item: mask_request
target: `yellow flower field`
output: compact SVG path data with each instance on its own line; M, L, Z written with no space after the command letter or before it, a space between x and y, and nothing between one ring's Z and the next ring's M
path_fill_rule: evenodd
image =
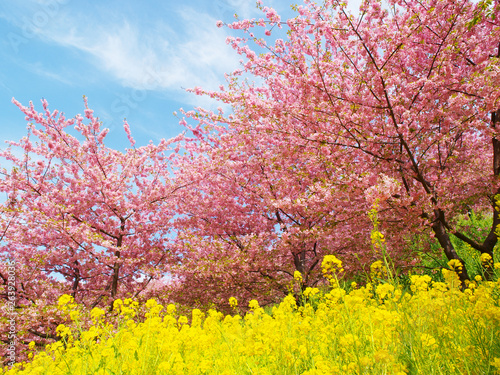
M450 270L445 275L447 283L433 282L429 276L412 275L409 289L394 283L376 281L363 287L339 288L336 277L329 292L308 288L302 292L300 307L291 295L267 312L254 300L250 302L250 311L243 317L238 314L238 301L233 297L230 302L234 315L225 315L214 310L204 313L196 308L190 317L179 316L174 305L162 306L153 300L146 302L148 312L143 320L136 318L137 302L116 300L114 306L123 316L123 324L117 332L103 320L104 311L97 309L92 310L94 325L83 333L61 325L57 330L64 339L48 346L45 351L34 355L32 361L3 370L3 374L72 374L79 375L90 374L299 374L306 375L343 374L500 374L500 282L480 281L470 283L466 291L460 291ZM68 295L60 298L59 308L64 309L78 322L77 307ZM329 258L325 264L325 274L332 275L334 268L341 270L341 263Z

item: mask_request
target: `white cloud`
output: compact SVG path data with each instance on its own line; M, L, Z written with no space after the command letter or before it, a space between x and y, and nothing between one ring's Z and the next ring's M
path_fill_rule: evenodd
M47 69L47 68L43 66L42 62L38 61L38 62L31 63L21 62L22 65L25 70L30 71L40 76L40 77L44 77L49 79L53 81L57 81L64 84L69 86L73 84L66 74L58 72L51 71Z
M93 63L123 85L135 89L158 90L172 89L177 90L182 87L200 86L206 88L216 88L225 72L229 72L238 67L238 57L226 43L224 31L216 28L214 18L191 9L184 9L173 14L170 20L158 21L148 27L141 27L130 19L114 20L104 24L101 19L65 17L55 25L39 30L40 36L52 42L60 45L74 48L87 54Z

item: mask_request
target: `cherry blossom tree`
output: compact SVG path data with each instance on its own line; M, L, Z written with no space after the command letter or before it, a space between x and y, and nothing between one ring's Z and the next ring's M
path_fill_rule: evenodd
M449 238L455 237L487 257L493 258L500 218L497 209L500 167L499 110L500 4L495 1L446 0L400 1L363 1L358 14L350 14L344 1L328 0L317 3L308 0L295 8L297 16L284 22L275 10L259 3L264 15L261 19L239 20L226 26L247 35L229 37L227 41L242 58L242 68L228 76L228 83L217 91L191 90L199 95L207 95L231 107L231 115L199 109L184 113L187 119L198 123L188 127L194 135L191 152L210 155L196 161L212 171L203 181L200 197L213 206L202 213L189 208L190 225L199 239L190 239L195 253L219 251L220 246L195 241L217 238L234 248L248 248L239 237L251 238L266 231L265 247L259 244L261 253L283 247L292 225L302 236L300 242L292 245L287 272L306 269L294 260L300 246L307 246L310 264L315 263L314 239L319 237L325 246L323 253L344 253L367 259L367 252L373 251L359 235L370 231L367 213L375 202L378 207L379 228L386 236L388 249L405 261L411 260L406 243L414 233L429 233L436 238L447 258L463 261ZM491 212L492 224L489 233L479 242L457 228L457 219L471 209ZM469 278L467 268L457 270L464 286ZM261 267L249 258L249 262L256 271ZM320 228L318 237L313 234L313 228ZM211 132L219 132L220 138L210 136ZM246 267L236 262L244 274ZM210 266L206 275L215 271Z
M327 163L321 148L311 147L305 153L303 146L289 143L286 156L278 145L288 141L263 137L256 131L249 129L242 133L235 129L214 126L206 120L218 121L220 116L201 109L196 113L186 113L186 115L203 119L198 127L189 129L197 136L186 140L184 148L190 152L183 160L177 159L179 174L192 176L193 184L184 190L179 202L176 226L184 229L177 240L183 245L183 260L174 271L181 281L173 295L179 302L204 306L212 304L228 308L228 297L237 296L242 305L257 297L262 304L274 302L291 292L325 283L319 266L325 254L341 254L351 274L380 257L373 249L370 236L373 226L366 213L372 206L365 195L377 196L394 190L395 181L383 181L369 194L358 186L350 184L349 175L356 172L347 166L342 170ZM395 251L392 256L398 266L409 262L408 255L404 258ZM301 273L301 283L293 281L296 270ZM352 249L356 247L364 250L356 254Z
M298 16L283 22L275 10L257 2L264 15L261 19L239 20L225 26L244 35L228 37L228 42L242 58L242 68L228 76L228 83L217 91L191 90L220 101L231 113L198 109L184 113L181 123L193 135L136 148L126 122L124 126L132 147L124 153L104 147L106 132L88 107L83 116L68 120L56 112L50 113L44 101L44 114L18 104L32 124L27 137L11 146L22 149L21 157L10 149L0 154L14 166L10 171L3 169L0 190L9 195L0 212L1 256L18 264L17 302L38 311L63 291L90 306L109 303L122 296L135 296L168 271L175 273L176 300L194 305L223 304L230 296L272 302L296 286L295 271L301 272L300 288L321 284L320 262L326 254L337 254L345 263L346 272L360 271L382 255L372 241L375 236L369 211L377 208L377 227L386 237L387 253L400 268L414 261L407 245L413 236L423 233L434 235L448 259L462 261L450 238L465 242L485 258L493 258L497 239L500 161L499 118L500 3L492 0L413 0L363 1L358 14L351 14L343 0L325 0L319 3L308 0L294 8ZM462 232L456 223L470 209L490 213L493 224L481 242ZM470 276L464 266L458 270L464 286ZM65 130L71 125L83 138L82 142ZM5 269L0 267L0 277L5 285ZM47 334L32 328L31 334Z
M123 125L132 147L122 152L108 148L104 143L108 131L88 107L85 99L85 115L67 119L59 111L50 112L46 101L42 101L44 112L39 114L33 105L26 107L13 101L24 113L29 122L28 135L18 142L10 142L9 148L0 152L0 157L13 166L1 171L0 188L8 197L1 207L0 275L3 303L7 298L7 261L16 261L16 306L19 310L18 329L27 333L18 339L26 341L30 337L55 338L54 330L58 323L57 316L47 315L47 306L54 304L62 293L71 294L77 302L90 307L111 305L115 299L127 297L136 298L152 281L161 279L169 270L169 265L178 260L172 241L174 234L170 225L176 195L179 187L172 182L167 166L172 153L169 146L177 139L135 148L128 124Z

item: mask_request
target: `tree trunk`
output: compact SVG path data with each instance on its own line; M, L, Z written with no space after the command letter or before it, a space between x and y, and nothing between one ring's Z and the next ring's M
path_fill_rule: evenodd
M79 286L79 283L81 279L80 272L78 266L78 261L75 261L75 267L73 268L74 272L74 279L72 287L72 294L73 298L76 298L76 294Z
M462 264L462 268L458 275L460 279L462 288L465 289L466 285L466 280L471 280L468 274L465 266L465 262L460 258L451 242L448 232L446 230L444 223L444 212L440 209L434 209L434 221L432 227L437 239L446 255L449 260L455 259L459 260Z

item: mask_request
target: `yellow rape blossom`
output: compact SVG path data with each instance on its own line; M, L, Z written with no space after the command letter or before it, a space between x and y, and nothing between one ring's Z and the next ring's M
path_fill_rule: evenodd
M411 277L410 275L411 285L411 289L413 292L422 291L427 291L430 285L431 285L432 279L429 275L412 275Z
M303 294L305 298L311 297L320 293L320 290L318 288L314 288L308 287L304 290Z
M490 362L491 366L495 367L497 371L498 372L495 372L500 374L500 357L497 357L495 358Z
M72 309L77 306L74 303L74 299L71 295L65 294L58 299L58 309L63 311Z
M380 245L381 244L385 243L385 238L383 234L379 231L377 230L375 230L371 232L371 239L372 245L373 245L378 248Z
M460 273L462 271L463 267L463 265L461 261L457 259L451 259L448 263L448 267L449 265L450 269L455 271L458 273Z
M433 349L437 348L437 343L434 337L430 335L423 333L420 337L422 344L425 347L429 347Z
M71 335L71 329L63 324L59 324L56 329L56 333L63 338Z
M395 289L395 288L392 284L386 283L382 283L376 286L376 293L379 298L379 302L381 302L385 299L393 296Z
M378 280L385 279L387 276L387 269L385 265L384 265L382 261L378 260L373 263L370 267L370 274L371 278L374 282Z
M493 266L493 260L491 256L487 253L482 253L480 257L480 261L481 263L484 268L492 268Z
M333 255L325 255L322 262L321 266L323 275L327 280L329 280L332 286L337 286L338 277L344 270L342 263L343 262Z
M254 299L252 300L251 299L248 306L251 308L249 309L255 310L259 308L260 307L258 301Z
M123 305L123 301L120 299L115 299L117 300L113 301L113 309L118 310L119 310L122 305Z
M99 320L105 313L101 308L97 307L96 307L91 310L91 318L95 320Z
M452 288L458 288L460 284L460 280L459 277L456 272L448 270L443 268L441 271L444 278L447 284Z
M297 270L295 271L294 272L294 279L300 283L302 283L303 279L302 278L302 274Z
M402 375L414 372L425 374L441 369L443 373L460 374L465 369L494 373L500 369L500 352L491 339L500 336L500 315L498 307L498 284L494 282L469 283L467 292L451 288L449 283L434 282L427 275L411 275L409 289L385 279L346 290L338 286L327 291L317 288L307 287L302 294L307 298L314 297L314 303L306 299L301 307L292 293L265 312L256 299L248 303L250 311L245 317L226 315L213 309L205 313L198 309L193 309L191 319L184 315L178 316L176 305L170 304L165 309L153 299L147 301L139 311L146 311L146 316L121 319L117 328L102 322L103 310L96 308L89 313L94 325L79 332L63 324L57 326L56 333L64 339L48 346L45 351L36 354L34 341L29 344L32 356L29 362L3 371L3 375L42 374L70 374L81 375L118 373L179 374L235 374L239 373L328 375L335 374L393 374ZM135 310L134 301L128 299L115 303L118 311ZM65 296L57 306L72 306L73 300ZM330 269L336 271L343 266L330 257ZM64 314L70 317L72 311L80 311L74 318L81 319L84 311L75 307ZM231 296L229 303L232 308L238 306L236 298ZM383 276L383 262L373 268ZM447 275L457 278L456 272L446 268ZM411 355L411 368L408 360Z
M235 308L238 306L238 302L236 298L234 297L230 297L229 299L229 303L230 307L234 309Z
M175 315L177 310L175 305L173 304L168 304L167 307L167 314L171 315ZM160 305L159 305L159 306L163 307Z
M70 313L70 319L74 321L75 321L76 319L77 321L80 316L80 312L75 310L72 310Z
M185 316L180 316L178 319L178 323L180 326L184 325L188 323L188 318Z

